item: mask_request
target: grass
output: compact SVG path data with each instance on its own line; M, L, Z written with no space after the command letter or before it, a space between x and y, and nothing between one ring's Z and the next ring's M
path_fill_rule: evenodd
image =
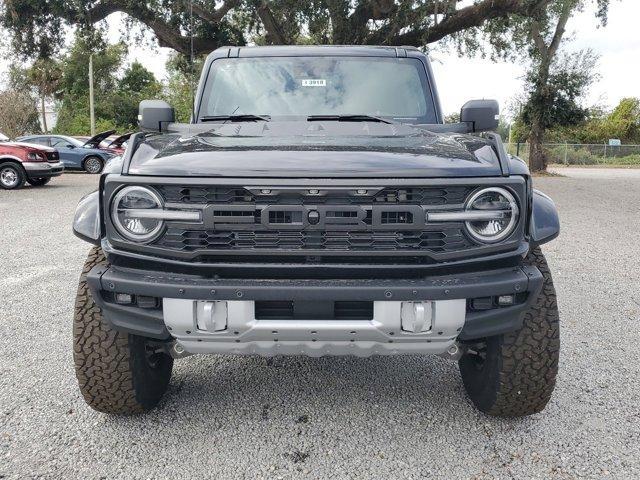
M606 164L601 164L549 164L548 167L551 168L556 168L560 169L565 168L576 168L599 169L640 169L640 164Z

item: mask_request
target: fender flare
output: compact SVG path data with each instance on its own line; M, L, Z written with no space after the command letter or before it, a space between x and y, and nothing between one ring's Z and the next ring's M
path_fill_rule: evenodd
M95 191L83 197L78 204L75 211L73 223L73 231L75 235L83 240L95 245L99 245L101 233L99 191Z
M532 212L530 222L530 234L532 243L537 246L551 241L559 235L560 231L560 224L558 211L552 199L543 193L534 189L532 193Z

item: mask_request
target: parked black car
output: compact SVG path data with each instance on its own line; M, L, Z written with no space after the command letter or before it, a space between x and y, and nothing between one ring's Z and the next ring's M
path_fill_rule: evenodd
M168 386L174 359L197 353L253 355L388 355L432 353L458 360L464 386L475 406L490 415L519 416L542 411L554 390L559 350L559 317L551 274L540 247L558 235L560 222L553 201L534 189L526 163L506 153L499 135L487 132L498 127L497 101L470 101L462 107L459 124L445 124L428 58L416 49L384 47L235 47L216 50L205 62L192 125L175 124L173 110L161 100L140 103L141 127L151 134L133 134L123 157L113 162L103 175L99 190L80 201L73 226L77 235L94 244L80 279L74 322L74 358L81 391L91 407L109 413L136 413L155 406Z

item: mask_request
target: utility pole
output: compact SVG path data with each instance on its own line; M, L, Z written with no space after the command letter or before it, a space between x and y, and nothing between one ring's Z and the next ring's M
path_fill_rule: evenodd
M93 66L92 55L90 55L89 64L89 90L90 118L91 136L94 136L96 134L95 129L95 123L94 100L94 93L93 70Z

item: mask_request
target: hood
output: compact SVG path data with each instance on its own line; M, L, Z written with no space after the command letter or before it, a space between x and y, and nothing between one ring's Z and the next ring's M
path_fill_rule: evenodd
M92 148L96 149L99 148L100 143L110 136L114 134L117 130L110 130L98 134L90 138L84 143L83 147L88 148Z
M108 148L119 148L123 145L122 144L129 140L129 139L133 133L134 132L131 132L124 134L115 138L110 144L109 142Z
M28 150L35 150L48 152L52 152L56 150L55 148L39 144L24 142L3 142L1 145L11 147L16 147Z
M174 176L296 178L404 178L497 176L501 174L500 163L491 142L476 136L449 133L437 134L420 127L401 124L338 122L260 122L207 125L200 124L186 127L183 133L151 136L137 148L129 165L128 174Z

